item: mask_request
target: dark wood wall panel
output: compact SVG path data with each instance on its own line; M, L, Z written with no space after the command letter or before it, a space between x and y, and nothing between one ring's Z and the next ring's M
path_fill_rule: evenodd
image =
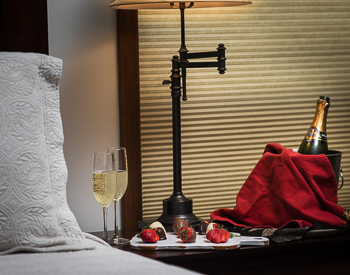
M120 135L121 145L127 149L128 158L129 178L128 187L123 199L123 229L133 229L138 227L138 221L142 219L142 202L141 179L141 157L140 134L140 105L139 82L139 61L138 26L138 14L137 10L117 10L117 20L118 78L119 101L120 123Z
M7 51L34 52L48 54L48 34L47 11L47 0L34 0L30 1L26 0L0 0L0 14L1 18L0 25L0 51Z

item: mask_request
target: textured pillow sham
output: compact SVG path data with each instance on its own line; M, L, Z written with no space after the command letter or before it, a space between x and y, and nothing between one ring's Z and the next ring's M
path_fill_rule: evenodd
M63 132L59 104L59 82L61 77L62 63L60 59L50 56L32 53L20 53L0 52L0 255L20 251L29 251L46 252L79 250L93 248L85 245L84 236L73 214L67 205L66 194L67 170L63 152Z

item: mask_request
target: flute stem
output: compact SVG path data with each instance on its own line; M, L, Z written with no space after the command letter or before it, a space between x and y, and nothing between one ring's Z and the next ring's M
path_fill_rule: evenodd
M108 238L107 225L107 207L103 207L103 221L104 229L103 236L103 240L108 242Z
M114 239L117 239L118 241L119 235L119 231L117 217L117 206L118 200L116 199L114 199Z

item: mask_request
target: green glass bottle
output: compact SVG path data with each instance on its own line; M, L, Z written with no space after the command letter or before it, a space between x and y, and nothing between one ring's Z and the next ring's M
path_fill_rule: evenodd
M314 155L319 154L327 154L328 150L327 136L326 131L326 126L328 110L330 106L330 98L326 96L321 96L317 101L316 106L316 110L314 118L307 133L304 138L299 147L298 152L302 154L310 154Z

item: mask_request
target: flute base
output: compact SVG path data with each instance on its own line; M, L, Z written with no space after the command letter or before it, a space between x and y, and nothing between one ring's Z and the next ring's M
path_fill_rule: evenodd
M117 237L111 237L113 238L109 238L108 243L113 246L119 246L126 245L130 243L130 240L125 238Z

